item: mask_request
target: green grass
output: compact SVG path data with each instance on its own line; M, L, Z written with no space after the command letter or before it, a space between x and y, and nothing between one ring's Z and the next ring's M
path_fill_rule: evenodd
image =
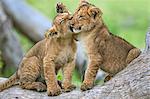
M78 72L76 71L78 70L74 70L72 79L73 83L74 84L79 87L81 84L81 80L79 76L80 76ZM61 70L60 70L57 75L57 79L62 81L63 79L63 75Z

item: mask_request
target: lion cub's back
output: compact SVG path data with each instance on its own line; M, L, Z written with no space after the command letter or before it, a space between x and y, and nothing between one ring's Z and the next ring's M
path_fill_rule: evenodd
M119 37L112 35L111 39L109 39L106 43L106 47L104 57L104 62L102 68L106 71L111 72L109 73L115 74L119 71L123 69L125 66L126 68L126 59L129 51L133 48L135 47L133 46L123 39Z

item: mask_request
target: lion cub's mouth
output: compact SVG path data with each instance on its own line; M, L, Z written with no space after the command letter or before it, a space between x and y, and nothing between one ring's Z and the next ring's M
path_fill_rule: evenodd
M76 33L80 33L82 31L78 29L73 29L73 32Z
M76 34L81 32L81 27L80 27L77 29L75 29L75 28L71 26L69 27L72 32L76 33Z
M72 32L73 32L73 28L74 27L70 26L69 27L71 31Z

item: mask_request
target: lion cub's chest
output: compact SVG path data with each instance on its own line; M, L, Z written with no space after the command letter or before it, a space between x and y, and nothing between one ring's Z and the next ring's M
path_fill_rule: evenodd
M58 55L55 62L56 64L57 65L62 66L68 63L73 59L72 55L73 54L72 49L72 48L68 46L62 49L61 50Z

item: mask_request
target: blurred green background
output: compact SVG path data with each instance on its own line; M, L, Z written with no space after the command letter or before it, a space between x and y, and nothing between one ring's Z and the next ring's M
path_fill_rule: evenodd
M148 28L150 24L150 0L89 0L90 2L98 7L102 10L103 14L103 18L105 23L108 27L109 29L112 33L122 37L138 48L143 49L145 46L145 35ZM50 20L54 20L53 19L56 14L55 10L55 6L57 2L63 2L72 13L74 12L77 7L79 3L79 0L26 0L29 4L49 18ZM26 52L34 43L32 42L20 33L17 33L19 39L20 39L24 52ZM79 78L80 78L77 72L74 72L73 81L76 85L80 85L81 81ZM0 69L3 65L3 64L0 57ZM59 73L58 78L58 79L62 79L61 73ZM7 71L3 76L9 75L9 73Z

